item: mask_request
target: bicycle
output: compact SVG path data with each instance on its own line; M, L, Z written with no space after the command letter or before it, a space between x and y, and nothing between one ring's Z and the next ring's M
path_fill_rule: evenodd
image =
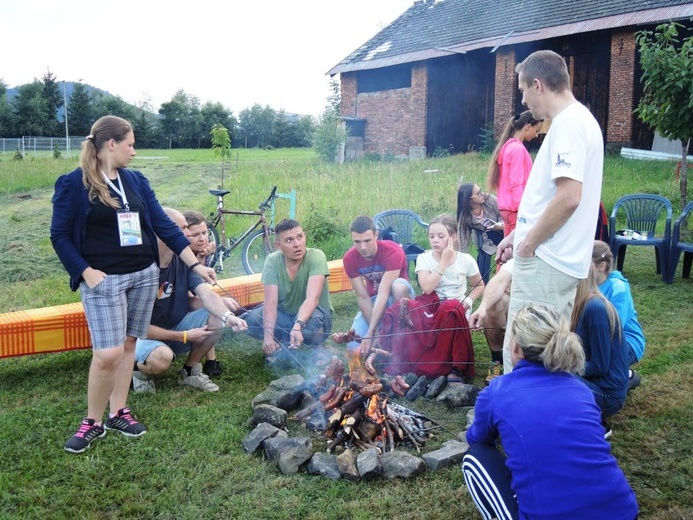
M210 189L209 193L217 198L217 210L210 215L209 231L211 236L210 241L214 240L217 246L210 258L209 267L213 267L216 273L222 273L224 269L224 261L229 257L231 252L242 243L244 244L241 254L241 261L246 274L261 272L265 259L274 249L273 241L274 229L275 201L278 196L276 191L278 187L274 186L266 200L260 203L256 211L235 210L225 209L223 199L231 191ZM227 237L225 215L258 216L258 220L247 229L239 237ZM269 222L265 216L269 212Z

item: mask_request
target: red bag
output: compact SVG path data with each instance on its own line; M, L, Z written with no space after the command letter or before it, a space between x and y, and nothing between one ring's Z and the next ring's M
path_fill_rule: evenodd
M400 302L396 303L387 309L381 323L379 346L393 354L392 358L383 370L389 374L401 374L411 372L431 378L449 374L454 367L463 376L474 377L474 350L464 307L461 302L454 300L440 301L435 292L429 295L423 294L409 301L409 318L413 327L400 320Z

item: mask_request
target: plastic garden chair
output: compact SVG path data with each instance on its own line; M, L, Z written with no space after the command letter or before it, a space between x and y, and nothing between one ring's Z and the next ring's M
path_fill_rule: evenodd
M428 229L428 223L424 222L418 214L413 211L406 209L391 209L379 213L374 216L374 221L377 229L382 230L391 227L395 235L394 237L395 241L402 245L414 243L414 226L417 225L425 229ZM408 262L415 262L419 253L405 255Z
M669 254L671 234L672 207L670 201L663 196L648 194L635 194L622 197L618 199L613 209L610 219L610 246L613 254L617 261L617 269L622 272L627 246L650 246L655 248L655 255L658 274L661 274L664 281L668 281L669 261ZM625 232L634 231L640 234L640 240L617 232L617 219L620 210L625 214ZM663 212L665 214L664 231L663 235L656 235L657 226Z
M670 260L667 283L673 283L681 253L683 253L683 263L682 278L689 278L693 259L693 243L681 241L681 226L688 222L688 218L693 209L693 201L688 203L674 224L671 243L670 256Z

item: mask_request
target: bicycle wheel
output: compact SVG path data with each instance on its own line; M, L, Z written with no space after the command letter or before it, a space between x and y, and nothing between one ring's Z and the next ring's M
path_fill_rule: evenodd
M261 272L264 264L265 259L270 253L274 251L273 242L274 232L270 229L268 238L266 240L262 230L258 230L247 238L244 244L241 258L243 266L247 274L252 274Z

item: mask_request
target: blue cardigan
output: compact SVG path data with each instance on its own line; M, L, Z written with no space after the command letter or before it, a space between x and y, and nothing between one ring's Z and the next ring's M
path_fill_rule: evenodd
M468 444L480 443L494 445L500 436L507 457L506 464L511 473L511 486L517 496L520 518L547 519L633 520L639 514L636 497L610 450L610 445L604 439L604 430L601 424L601 412L587 386L576 377L565 372L550 373L541 364L520 360L512 372L492 380L488 387L481 391L476 401L474 422L467 433Z
M55 192L52 199L53 209L50 231L50 238L57 255L70 276L70 288L76 291L82 279L82 273L89 265L82 255L82 249L86 241L87 231L87 218L92 209L88 195L88 190L83 184L81 167L72 172L59 177L55 184ZM153 250L154 257L158 265L159 260L157 236L178 255L189 245L188 239L164 212L146 178L138 171L123 169L118 169L119 174L129 187L139 195L145 207L144 214L144 231L148 234Z

